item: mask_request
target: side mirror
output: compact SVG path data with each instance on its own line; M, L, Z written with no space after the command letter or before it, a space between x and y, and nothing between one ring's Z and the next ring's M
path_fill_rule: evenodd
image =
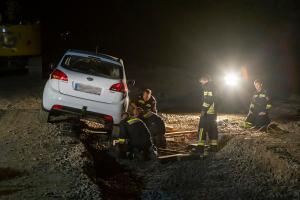
M129 80L128 79L127 84L129 87L133 87L135 84L135 80Z

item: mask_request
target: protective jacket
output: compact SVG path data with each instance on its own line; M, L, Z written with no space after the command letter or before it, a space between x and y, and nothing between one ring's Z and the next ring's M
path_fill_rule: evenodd
M269 111L272 106L271 103L270 98L266 90L262 90L260 91L256 91L253 96L251 101L248 115L246 119L245 127L251 127L262 128L263 126L264 130L266 127L270 122L269 116L268 115ZM264 115L260 115L261 112L265 113Z
M160 147L164 147L166 146L165 133L166 131L165 124L162 118L156 114L150 111L140 117L145 123L147 126L151 134L152 139L155 146Z
M216 93L215 88L212 82L208 82L207 84L203 85L202 105L201 110L201 114L199 123L198 134L198 145L203 148L206 142L206 137L208 133L208 136L210 141L209 145L217 146L218 138L218 133L216 120L217 116L216 101Z
M214 83L208 82L207 84L203 85L202 106L201 111L202 113L212 115L210 114L215 114L217 113L216 104L216 94L215 88L213 84Z
M152 141L151 137L150 132L146 125L141 119L133 117L132 117L121 121L119 127L120 125L120 133L119 137L128 140L128 144L129 148L136 148L140 150L147 149L148 149L153 146L152 145Z
M132 103L134 103L139 107L143 109L143 110L147 112L148 111L150 111L154 113L157 113L157 104L156 100L152 95L148 101L146 101L144 100L142 95L138 97L137 100Z
M272 106L271 103L270 98L266 90L261 90L260 92L256 91L253 96L251 101L250 108L250 112L255 113L265 112L267 113Z

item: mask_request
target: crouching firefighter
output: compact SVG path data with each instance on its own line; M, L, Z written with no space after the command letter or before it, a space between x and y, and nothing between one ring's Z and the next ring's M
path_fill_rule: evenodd
M149 131L144 122L140 119L136 117L130 117L128 113L123 113L122 115L122 119L119 125L120 130L119 134L119 138L117 141L118 145L120 146L119 150L121 155L124 155L124 153L130 158L136 158L140 160L146 160L155 159L156 157L156 149L152 142L151 136Z
M145 123L149 130L150 131L152 140L155 146L161 148L165 148L166 146L166 142L165 133L166 131L165 124L161 117L158 115L150 111L148 111L144 112L141 108L137 108L138 112L139 113L137 113L140 119Z
M155 113L157 113L157 102L155 98L152 94L152 91L149 89L145 89L142 94L136 100L131 103L131 107L134 109L137 109L139 107L143 109L145 111L151 111Z
M201 112L199 125L198 132L198 139L199 137L197 152L200 153L204 153L204 149L205 145L209 145L209 149L214 152L217 150L218 140L218 132L216 118L217 120L215 88L213 84L208 75L207 75L200 77L199 81L201 84L203 89L202 102ZM206 141L206 137L208 133L209 142L207 144Z
M272 107L270 102L270 98L267 92L263 87L263 84L261 80L256 80L255 79L254 84L256 90L251 100L249 112L245 121L245 127L247 128L252 127L264 130L266 129L268 124L270 123L270 119L268 115L270 108Z

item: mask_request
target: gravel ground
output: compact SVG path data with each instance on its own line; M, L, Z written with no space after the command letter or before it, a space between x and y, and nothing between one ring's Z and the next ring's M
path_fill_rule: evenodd
M66 124L43 124L39 123L38 116L41 103L42 90L44 81L39 78L39 68L32 67L29 75L23 76L15 76L1 77L0 82L0 159L0 199L85 199L101 199L102 195L97 185L95 185L83 171L83 167L93 162L87 157L88 153L83 145Z
M21 110L11 110L7 111L2 111L2 115L0 119L1 128L0 129L0 144L1 148L0 155L0 169L1 173L0 178L0 199L101 199L101 194L98 189L83 172L83 168L89 161L86 157L82 156L86 151L84 145L80 143L78 139L66 135L66 132L62 131L61 127L49 124L40 124L37 122L38 114L38 110L23 111ZM14 171L8 177L7 171Z
M236 125L243 119L241 116L228 116L224 115L219 118L229 118L228 123L219 126L219 129L222 134L231 138L219 152L206 158L199 158L198 160L186 161L172 162L165 164L156 163L149 168L140 168L141 172L146 175L145 179L147 183L143 192L143 199L300 199L299 170L299 148L300 144L299 125L299 121L280 125L288 127L293 126L291 133L284 129L273 130L269 133L256 132L243 129ZM182 122L183 127L190 126L191 129L195 128L195 122L189 123L191 116L178 115L178 118L182 118L187 119L186 123ZM172 115L168 122L175 122L176 115Z
M123 160L117 162L103 150L103 144L96 135L88 132L83 132L82 128L88 128L80 123L71 124L66 122L57 124L42 124L38 122L38 114L40 107L42 90L44 81L40 80L37 75L38 71L32 70L29 76L11 77L1 77L0 82L0 148L0 199L145 199L300 199L299 173L300 159L300 133L299 108L300 102L298 97L293 97L292 101L276 102L272 115L276 121L276 125L267 133L244 129L239 126L245 116L239 115L222 115L218 118L222 147L217 153L204 158L198 157L192 160L162 163L158 162L143 162ZM162 116L169 127L178 130L193 130L197 129L199 119L198 114L173 114L163 113ZM195 142L195 134L176 142L168 141L168 147L184 151L189 143ZM98 128L95 124L89 123L91 127Z

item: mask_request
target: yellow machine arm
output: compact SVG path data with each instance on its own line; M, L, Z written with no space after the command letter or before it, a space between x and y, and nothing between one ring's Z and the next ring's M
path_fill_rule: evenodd
M31 56L40 55L41 53L41 42L40 25L38 24L34 24L32 25L0 25L0 57L8 57L27 56Z

